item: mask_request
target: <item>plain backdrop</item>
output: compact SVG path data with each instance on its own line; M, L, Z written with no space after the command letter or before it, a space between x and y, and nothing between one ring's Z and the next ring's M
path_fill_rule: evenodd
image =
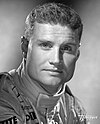
M99 68L100 60L100 0L50 0L0 0L0 72L4 71L8 71L14 68L18 67L22 59L20 45L20 37L23 35L24 31L24 26L25 26L24 22L27 15L37 4L41 4L47 2L60 2L65 3L69 5L75 9L80 15L83 21L84 27L82 39L81 41L82 43L80 50L81 52L80 57L76 65L76 68L75 73L73 79L68 82L68 84L70 87L74 95L78 97L80 99L84 106L87 111L87 118L90 120L91 124L100 124L100 106L99 108L100 102L100 73L100 66Z

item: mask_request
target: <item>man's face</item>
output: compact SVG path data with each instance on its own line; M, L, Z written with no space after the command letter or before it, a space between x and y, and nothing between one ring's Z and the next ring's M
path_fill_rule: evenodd
M28 48L27 58L26 65L27 72L29 76L31 79L36 81L42 85L44 86L45 85L49 87L56 88L60 86L62 84L68 81L73 75L74 70L76 61L77 60L78 52L77 48L79 42L77 32L73 32L71 29L66 26L62 26L59 24L55 25L47 24L42 24L36 23L34 29L34 33L30 40Z

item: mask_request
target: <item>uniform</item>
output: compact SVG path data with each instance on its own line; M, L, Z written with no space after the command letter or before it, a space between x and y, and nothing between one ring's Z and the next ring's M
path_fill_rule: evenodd
M59 93L53 96L48 95L46 92L41 90L40 86L34 84L34 88L33 86L32 91L31 93L31 87L28 85L30 84L29 81L22 72L22 67L18 68L20 69L10 71L9 73L7 72L1 73L0 76L0 124L86 124L86 119L85 117L86 113L84 109L79 101L76 97L74 97L67 85L64 86ZM25 86L23 82L27 82ZM22 79L23 76L23 81Z

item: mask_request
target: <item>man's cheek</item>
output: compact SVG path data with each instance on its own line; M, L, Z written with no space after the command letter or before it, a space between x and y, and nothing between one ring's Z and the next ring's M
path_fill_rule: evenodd
M67 60L65 64L64 62L64 68L65 70L72 67L72 65L75 65L75 61L70 61L68 62Z

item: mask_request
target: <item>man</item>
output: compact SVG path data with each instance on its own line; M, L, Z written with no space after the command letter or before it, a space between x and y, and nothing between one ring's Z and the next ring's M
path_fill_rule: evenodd
M16 71L16 69L9 72L1 73L0 78L0 124L59 124L86 124L85 111L76 97L75 98L66 84L72 77L74 72L76 61L78 60L80 52L79 50L81 37L83 26L80 18L78 14L74 10L69 7L59 3L48 3L37 7L31 11L26 20L26 25L25 34L21 40L21 45L23 57L23 60L20 66Z

